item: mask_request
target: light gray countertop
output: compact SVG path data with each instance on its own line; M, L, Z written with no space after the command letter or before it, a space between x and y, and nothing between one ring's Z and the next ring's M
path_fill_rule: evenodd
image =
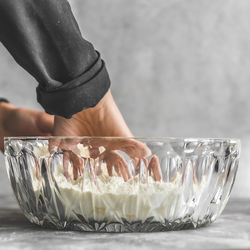
M239 249L250 249L250 199L234 199L229 202L223 214L219 217L217 221L209 226L195 230L187 230L171 232L155 233L136 233L116 234L86 233L67 231L60 231L46 230L28 222L18 207L13 197L9 195L4 196L0 195L0 249L58 249L62 250L65 249L96 249L124 249L128 250L139 249L153 249L157 250L164 249Z

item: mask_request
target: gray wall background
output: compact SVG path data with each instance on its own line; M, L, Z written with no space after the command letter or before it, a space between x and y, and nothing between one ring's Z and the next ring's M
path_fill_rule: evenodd
M250 79L250 1L246 0L139 0L128 1L120 0L71 0L73 10L77 16L82 32L86 38L93 42L95 46L102 54L106 62L112 82L112 91L116 101L132 131L138 136L215 137L234 137L242 139L242 154L240 167L233 192L233 196L249 196L250 188ZM41 109L36 102L35 91L36 81L16 64L4 48L0 45L0 96L5 96L18 106ZM7 193L11 192L5 171L3 156L0 160L1 167L0 176L0 192Z

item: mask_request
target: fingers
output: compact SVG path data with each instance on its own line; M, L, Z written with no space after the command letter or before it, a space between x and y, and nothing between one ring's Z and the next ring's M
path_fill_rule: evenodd
M130 173L129 172L127 164L124 164L118 163L117 167L118 167L123 178L126 183L131 177Z
M113 176L113 168L117 175L123 177L124 181L128 181L132 177L127 163L122 156L121 156L116 152L110 149L120 150L128 154L132 159L135 169L140 165L140 161L143 160L144 163L150 174L152 173L155 181L162 181L162 175L159 160L157 156L153 155L149 164L145 157L151 153L145 144L138 141L132 139L114 138L87 138L79 140L80 139L63 139L54 138L50 139L49 148L50 152L53 152L56 148L65 151L63 156L64 172L66 178L69 178L69 174L68 170L69 162L71 162L73 167L73 175L74 179L77 179L79 175L83 175L84 169L84 160L80 157L81 153L77 144L81 143L89 152L87 159L95 159L99 158L99 165L102 160L106 161L107 169L109 176ZM102 145L104 152L99 149Z
M60 143L61 143L61 139L59 138L50 138L49 141L48 149L50 153L51 154L56 153L54 152L58 151Z
M109 137L105 138L87 138L82 140L83 145L88 145L94 148L99 148L100 146L104 147L107 151L111 151L118 150L125 152L129 157L134 158L143 158L148 156L152 154L151 153L150 149L146 146L146 144L136 140L132 139Z
M106 161L108 173L110 177L111 176L113 175L112 169L113 171L113 166L118 176L123 177L124 181L127 181L132 178L127 162L117 153L113 151L106 153L104 159Z
M159 159L156 155L153 155L149 164L148 169L150 173L153 172L155 182L156 181L161 181L162 179L162 175L160 166Z
M73 177L75 181L78 177L83 175L84 171L84 163L83 159L78 156L72 152L68 151L65 151L63 154L63 163L64 175L67 179L68 178L70 177L69 172L69 166L70 162L72 163L73 171Z
M81 140L81 142L83 145L83 146L88 148L89 153L89 157L95 159L101 156L102 153L107 150L106 149L108 144L109 139L108 141L107 138L85 138ZM100 147L102 147L102 151L101 152Z
M74 152L76 154L80 155L80 150L78 149L78 145L81 140L80 139L72 138L62 138L60 142L59 147L61 150L65 150L67 151Z
M36 177L39 181L41 178L41 169L38 161L36 156L35 156L33 152L31 154L33 158L35 163L36 173Z
M135 167L137 167L140 162L140 159L145 159L144 157L148 156L151 152L144 143L132 139L116 138L83 138L80 143L84 146L83 147L88 149L89 153L88 158L94 159L105 160L107 165L108 175L112 176L113 167L118 176L122 176L125 181L130 180L131 176L127 162L117 153L113 150L119 150L124 152L132 158ZM80 155L79 149L77 149L77 145L80 141L76 139L68 139L66 140L62 140L59 147L64 150L69 150L73 152L77 155ZM100 150L100 147L102 147L104 151ZM78 169L78 167L75 168Z
M102 174L102 169L101 162L103 162L99 159L98 163L98 167L97 170L96 175L98 175L98 176Z
M83 159L80 157L80 153L78 148L77 146L80 141L80 139L72 138L62 138L59 145L58 148L64 151L63 156L65 160L63 161L64 169L64 174L66 178L69 178L68 167L70 161L72 163L73 171L73 179L75 180L80 176L82 176L84 171L84 167L83 163L84 163Z
M73 171L73 177L75 181L79 176L83 175L84 171L85 162L84 157L88 159L95 159L101 155L101 153L99 149L99 147L94 147L85 141L85 145L82 145L82 137L81 139L75 138L50 138L49 141L49 153L53 153L59 150L63 150L63 160L64 174L67 179L70 175L68 170L69 168L69 164L72 163ZM81 152L85 149L78 145L86 146L85 150L89 152ZM92 172L96 169L91 169ZM91 173L92 176L95 173Z
M68 171L70 162L70 152L64 152L63 155L63 162L64 176L68 179L70 176Z
M83 164L83 160L75 154L72 152L70 152L70 158L72 162L73 166L73 173L74 179L75 181L78 177L78 175L82 176L84 171Z
M129 139L117 138L119 139L114 139L113 143L110 146L112 150L119 150L124 152L131 158L144 158L152 154L149 148L143 143L139 141L133 139Z
M73 177L75 181L79 176L83 175L84 169L84 161L79 155L79 150L77 147L78 142L79 144L79 140L73 139L72 139L50 138L48 148L49 148L49 152L52 154L58 151L58 150L62 150L63 152L63 164L64 174L66 178L70 177L69 171L69 167L70 163L72 163L73 171Z
M140 159L136 158L133 158L132 160L134 168L135 170L140 164Z
M108 173L109 176L113 176L113 164L110 162L106 160L106 165ZM119 175L119 169L118 171L118 177Z

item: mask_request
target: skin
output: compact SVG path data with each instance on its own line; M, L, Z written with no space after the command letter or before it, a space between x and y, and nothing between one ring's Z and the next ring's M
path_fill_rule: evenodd
M73 175L76 180L79 175L83 175L84 169L84 165L88 159L80 158L78 154L77 144L81 142L84 146L88 146L91 158L99 161L103 160L106 162L108 172L111 176L113 167L118 175L123 177L124 181L128 180L132 177L126 162L115 150L124 151L133 161L136 168L140 159L145 160L145 158L151 155L149 148L143 143L132 139L120 138L95 138L99 136L122 137L134 137L126 124L113 98L110 89L103 98L95 107L86 109L76 114L70 120L59 116L52 116L42 112L27 109L17 108L11 104L5 103L0 103L0 150L4 151L3 136L47 136L51 135L58 136L94 136L94 138L85 139L81 140L77 139L51 139L49 145L49 150L51 154L59 149L63 150L64 175L69 178L68 167L70 162L73 163ZM160 169L159 159L154 155L148 166L149 171L153 173L154 178L157 182L162 180ZM99 151L99 146L103 146L106 150L101 153Z
M21 108L17 108L13 105L8 103L3 103L3 101L0 105L0 149L3 153L4 149L4 143L3 138L10 136L38 136L36 135L45 136L52 135L54 123L54 117L43 112Z
M148 166L149 173L153 172L154 178L157 181L161 181L162 179L162 175L160 166L159 159L156 155L153 155L150 162Z

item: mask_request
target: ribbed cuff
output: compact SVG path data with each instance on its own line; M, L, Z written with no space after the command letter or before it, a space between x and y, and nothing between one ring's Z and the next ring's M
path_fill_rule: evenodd
M103 60L102 61L99 52L98 54L98 58L94 65L86 72L82 75L76 79L65 84L58 88L51 90L45 90L39 85L36 90L37 90L37 100L45 110L49 114L62 116L66 118L71 118L75 114L87 108L94 107L103 97L106 93L110 87L110 79Z

